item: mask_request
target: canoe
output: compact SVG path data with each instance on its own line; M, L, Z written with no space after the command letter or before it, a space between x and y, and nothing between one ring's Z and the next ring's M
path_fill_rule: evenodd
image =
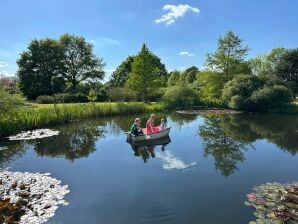
M126 132L127 136L127 140L130 141L136 142L137 141L148 141L157 140L165 137L168 136L171 128L169 127L163 131L161 131L151 134L147 135L141 135L137 136L130 133L131 132Z
M137 141L132 141L128 139L127 138L127 143L129 143L133 148L145 146L155 146L164 145L164 146L170 143L171 141L170 137L168 136L170 135L168 135L164 137L156 140Z

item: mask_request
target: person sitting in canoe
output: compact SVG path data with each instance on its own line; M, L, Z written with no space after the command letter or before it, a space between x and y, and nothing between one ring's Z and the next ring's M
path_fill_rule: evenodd
M163 131L167 129L167 124L166 119L162 118L161 121L159 128L159 131Z
M143 133L142 129L140 125L141 123L141 119L139 118L135 118L134 124L131 126L131 130L130 130L132 134L137 136L142 135L143 135Z
M159 127L154 127L154 119L155 115L153 114L152 114L151 115L146 123L146 134L149 135L154 133L159 132Z

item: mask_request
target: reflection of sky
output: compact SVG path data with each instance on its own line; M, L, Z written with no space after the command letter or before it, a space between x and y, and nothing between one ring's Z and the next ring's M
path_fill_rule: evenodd
M156 153L156 157L161 159L163 162L162 167L163 165L163 169L168 170L179 169L185 169L190 167L197 164L195 163L197 162L190 163L188 164L184 162L184 161L179 158L175 157L171 152L167 151L166 151L162 153L158 152Z

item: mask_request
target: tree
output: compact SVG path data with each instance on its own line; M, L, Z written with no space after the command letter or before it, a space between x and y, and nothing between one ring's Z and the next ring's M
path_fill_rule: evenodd
M214 71L221 72L229 79L239 72L239 66L241 66L244 61L245 56L246 56L249 49L247 46L243 46L243 40L236 36L232 31L228 31L225 36L218 39L218 47L216 52L212 54L207 54L206 66L209 70Z
M283 57L287 52L287 49L283 48L273 48L270 53L266 55L260 55L255 58L250 60L249 63L253 74L256 75L260 76L263 75L276 75L277 71L277 67Z
M141 51L136 55L132 64L132 70L129 74L128 78L125 84L126 88L130 89L136 92L139 98L144 101L150 101L150 97L152 97L157 90L162 87L166 85L166 80L165 73L164 75L160 68L165 66L160 63L160 59L151 52L150 52L145 44L143 44Z
M181 75L179 71L173 70L175 71L171 71L168 78L167 82L167 86L175 86L179 84L180 76Z
M223 104L221 96L222 96L222 91L224 86L227 81L224 76L220 73L216 72L200 72L199 75L198 85L197 89L199 90L200 100L205 104L211 106L222 106Z
M199 70L196 66L193 66L188 68L183 72L182 73L180 77L180 83L183 85L187 84L191 84L195 81L197 77L197 72L198 74Z
M63 53L62 48L58 41L52 39L46 38L47 39L36 40L32 40L28 47L28 50L22 53L21 53L20 57L17 62L18 66L19 66L17 74L19 78L19 85L20 89L23 93L28 99L34 99L40 95L52 95L59 92L63 91L64 87L64 80L62 76L65 68L62 61L63 59Z
M95 90L94 89L90 89L89 93L87 97L90 102L94 103L97 99L97 94Z
M132 64L134 60L134 57L132 56L128 56L116 69L112 74L111 79L111 85L114 87L123 87L125 83L128 78L128 76L132 69Z
M282 55L276 66L276 72L275 74L286 82L290 85L294 93L298 93L298 48L294 49L291 49Z
M86 42L84 38L71 35L65 34L60 37L60 41L62 46L64 55L62 61L65 67L64 76L70 85L71 91L75 92L79 83L83 81L90 80L102 80L104 76L104 72L103 69L105 65L102 58L97 58L92 52L92 45Z

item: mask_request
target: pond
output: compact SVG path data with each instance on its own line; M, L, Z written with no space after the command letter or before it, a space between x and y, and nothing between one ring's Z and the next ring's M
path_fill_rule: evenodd
M77 121L53 128L60 131L60 135L36 140L0 142L0 168L8 168L12 171L22 171L46 173L68 185L70 192L65 198L69 205L58 209L54 217L48 223L118 223L205 223L246 223L255 219L253 209L244 205L245 195L253 190L254 186L269 182L287 183L298 180L298 116L249 114L200 116L172 113L166 117L171 128L170 138L160 141L157 146L143 147L132 147L126 140L125 134L134 116L123 116L111 117L95 120ZM158 113L157 120L164 116ZM147 116L141 116L144 122Z

